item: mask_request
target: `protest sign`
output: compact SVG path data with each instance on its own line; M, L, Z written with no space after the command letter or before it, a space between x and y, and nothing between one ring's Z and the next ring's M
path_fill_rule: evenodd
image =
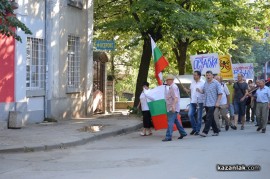
M243 74L245 80L246 79L254 79L254 70L253 63L241 63L237 64L232 64L233 70L234 81L235 80L237 80L237 76L239 73Z
M226 80L231 79L233 79L233 71L232 66L231 59L229 55L221 55L219 56L220 66L220 72L221 72L220 74L222 78Z
M219 74L220 72L220 65L218 55L217 53L213 53L209 54L203 54L190 56L191 63L193 71L199 71L203 74L206 74L206 71L210 71L209 70L213 72L213 74Z

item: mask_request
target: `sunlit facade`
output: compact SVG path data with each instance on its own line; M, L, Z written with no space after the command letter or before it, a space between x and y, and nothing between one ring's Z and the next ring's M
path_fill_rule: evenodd
M34 123L41 122L46 118L64 119L76 117L82 117L92 113L91 109L93 85L93 49L92 45L93 27L93 0L83 0L74 2L69 0L16 0L18 7L15 11L17 18L21 21L32 31L32 35L25 34L20 29L16 29L18 34L22 39L22 42L15 41L13 38L0 36L1 57L0 64L0 121L2 125L8 121L9 111L18 111L22 113L24 123Z

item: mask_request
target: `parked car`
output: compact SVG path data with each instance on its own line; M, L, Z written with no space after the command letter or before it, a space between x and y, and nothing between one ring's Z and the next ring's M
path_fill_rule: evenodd
M185 86L188 90L191 84L194 79L193 80L193 75L180 75L175 77L174 83L179 87L180 93L180 112L182 123L185 124L190 123L190 121L188 115L188 111L190 103L190 94L187 93L184 89ZM205 119L206 114L205 109L203 109L203 117L204 121ZM200 78L205 81L205 77L203 76Z

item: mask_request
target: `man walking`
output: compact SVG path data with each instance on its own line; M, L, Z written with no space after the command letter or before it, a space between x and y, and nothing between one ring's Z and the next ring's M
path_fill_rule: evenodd
M201 72L199 71L194 71L193 75L194 81L192 81L192 82L189 89L184 88L185 91L191 93L191 103L190 103L188 115L191 123L192 129L190 135L199 135L199 134L201 127L202 119L203 105L204 95L200 93L197 91L196 90L198 87L201 91L203 89L205 81L201 80Z
M213 75L212 71L207 71L206 74L207 81L204 85L203 91L197 88L197 91L204 93L205 97L204 104L206 111L206 120L207 120L204 128L200 136L205 137L206 137L210 129L211 126L214 132L213 136L217 136L219 135L219 131L217 127L216 123L214 119L214 111L217 106L217 109L220 105L220 101L222 96L222 91L220 83L217 80L213 79Z
M237 76L238 80L234 85L233 87L234 89L233 100L234 98L234 109L235 115L234 113L235 126L237 126L238 120L238 115L241 116L241 130L244 130L245 118L245 114L246 106L245 101L246 103L246 98L248 95L248 87L247 83L243 80L243 75L239 73Z
M269 111L270 105L270 88L265 86L265 81L263 80L259 80L259 87L257 90L255 95L256 99L257 106L256 107L256 119L258 120L259 124L257 131L263 130L262 131L262 133L264 133L266 132L266 128L268 120Z
M221 85L222 92L222 96L220 102L220 106L219 108L215 108L214 115L215 121L219 130L220 130L220 114L222 118L222 120L225 120L225 130L228 131L230 125L232 129L236 129L236 127L232 125L230 120L227 115L228 115L228 110L230 103L230 93L228 88L226 84L222 82L222 78L220 76L216 76L215 78Z
M166 82L169 87L169 91L167 93L165 98L166 102L167 111L168 121L168 126L165 139L162 140L163 142L170 141L172 140L173 126L175 123L180 135L181 136L177 138L180 139L181 139L187 135L184 129L180 123L177 118L177 114L179 113L180 109L180 94L178 86L173 82L174 80L174 76L172 75L168 75L166 78Z

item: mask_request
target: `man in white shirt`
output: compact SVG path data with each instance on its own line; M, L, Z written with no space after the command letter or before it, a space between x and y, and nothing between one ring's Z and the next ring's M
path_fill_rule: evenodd
M214 115L215 120L217 125L217 127L220 131L221 124L220 123L220 114L223 120L225 120L225 130L228 131L230 125L231 127L231 128L235 130L236 128L237 127L233 126L229 119L227 115L228 115L228 110L230 103L230 93L228 88L226 84L222 82L222 78L220 76L216 76L215 79L219 82L220 82L222 90L222 96L220 102L220 106L217 108L215 108Z
M204 98L204 94L199 93L196 89L198 88L201 90L203 89L205 81L201 80L201 72L199 71L194 71L193 75L194 81L192 81L192 82L189 89L184 88L184 89L186 92L190 92L191 96L191 101L188 114L190 122L191 122L192 130L190 134L191 135L199 135L200 129L201 129L202 119L203 106Z

